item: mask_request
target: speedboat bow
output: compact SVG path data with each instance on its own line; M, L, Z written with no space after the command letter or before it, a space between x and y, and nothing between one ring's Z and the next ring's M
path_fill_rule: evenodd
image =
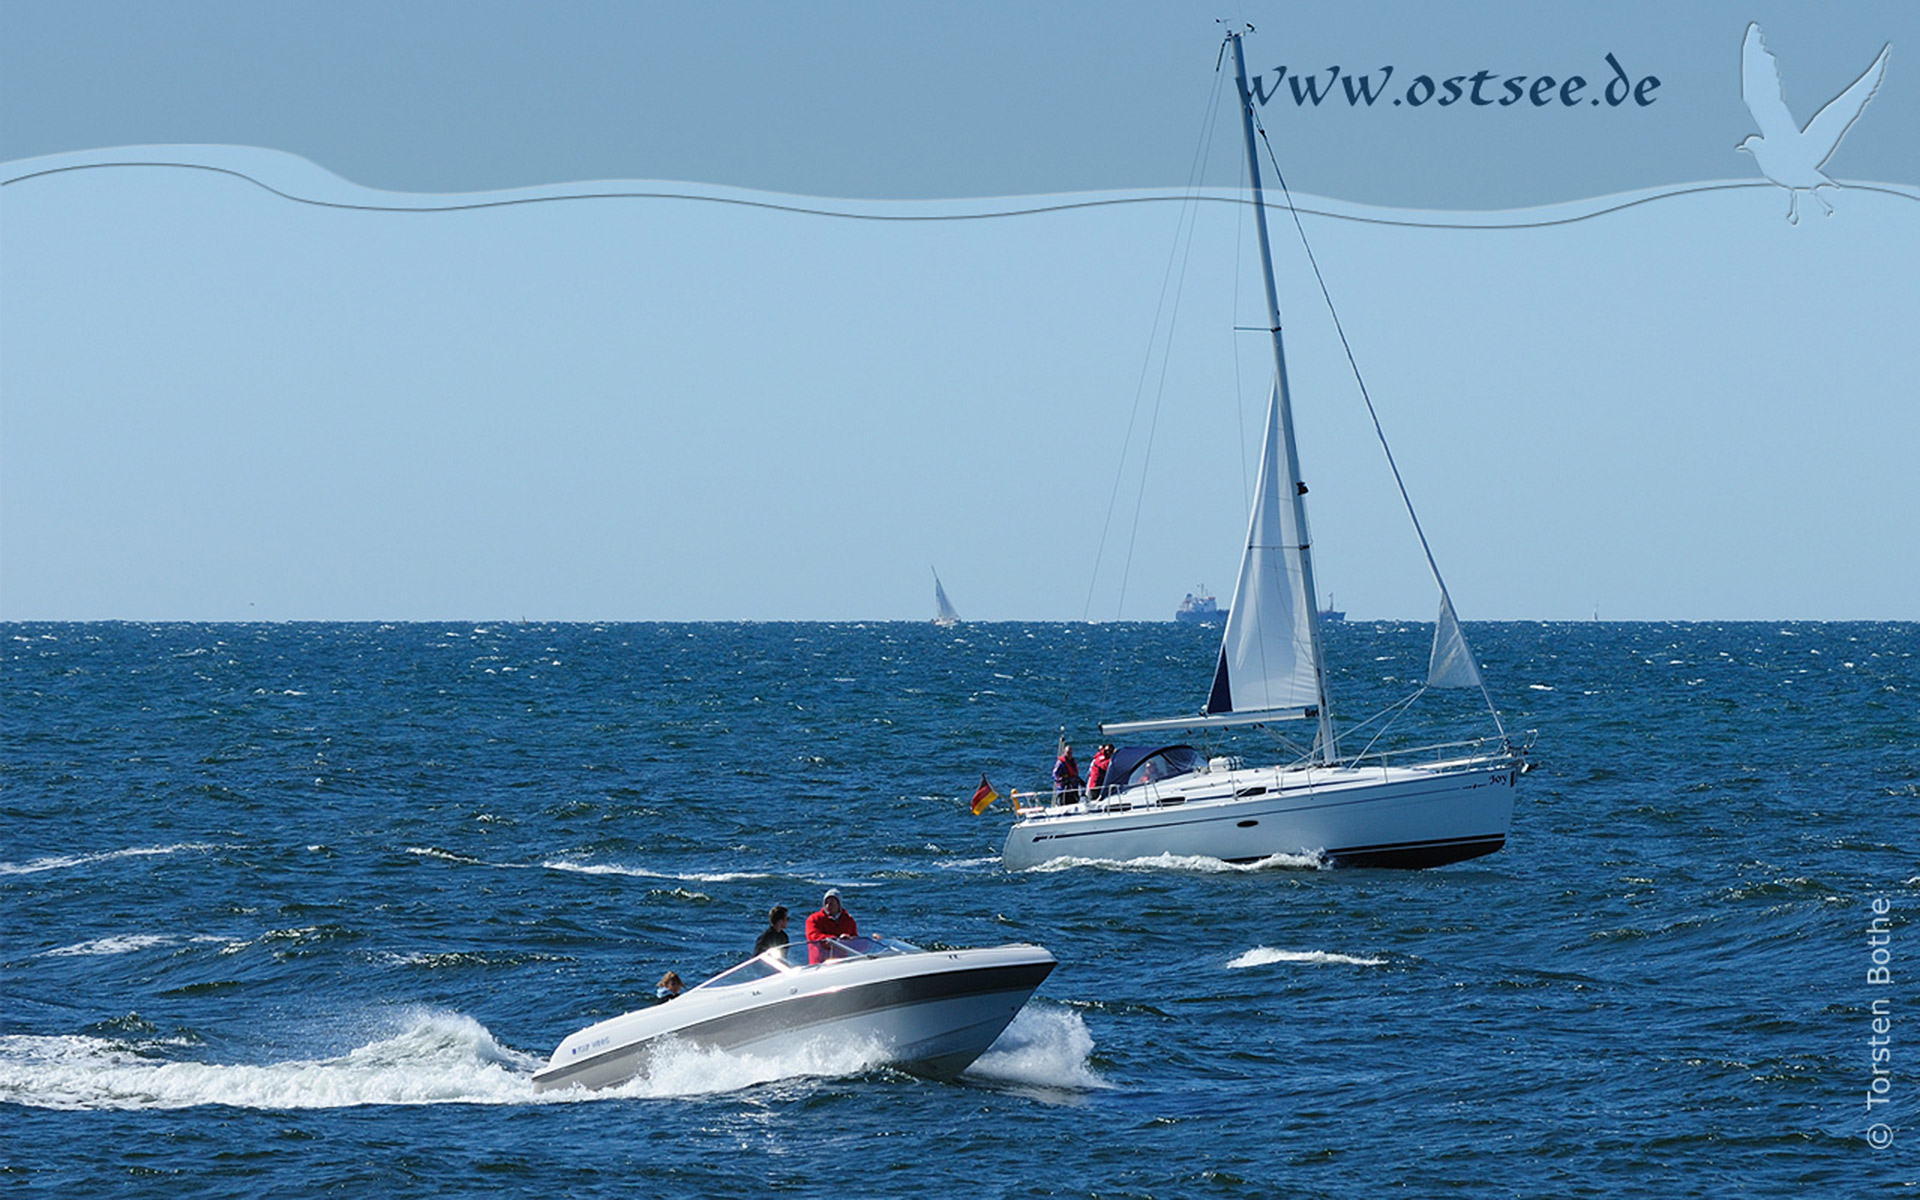
M887 1064L918 1074L944 1078L965 1070L996 1040L1057 962L1045 948L1024 944L961 950L927 950L896 939L854 937L803 942L775 948L724 971L669 1001L602 1021L566 1037L532 1079L537 1093L571 1086L592 1089L619 1085L645 1072L654 1053L669 1040L733 1052L764 1050L785 1043L821 1037L883 1047Z

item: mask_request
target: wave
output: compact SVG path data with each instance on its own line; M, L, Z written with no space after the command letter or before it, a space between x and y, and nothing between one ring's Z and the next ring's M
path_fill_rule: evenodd
M467 865L492 866L501 866L505 864L493 864L481 859L436 847L407 847L406 853L420 857L437 859Z
M42 952L43 957L71 957L108 956L136 952L157 947L168 947L188 943L207 943L232 944L232 939L210 935L199 935L191 937L155 934L122 934L103 937L52 949Z
M165 846L132 848L88 854L47 856L24 863L0 863L0 875L27 874L85 866L121 858L159 856L214 849L214 845L199 843L184 843Z
M1302 951L1284 950L1261 946L1245 952L1227 964L1227 969L1243 969L1277 963L1342 964L1365 966L1382 966L1388 961L1383 958L1357 956L1325 951Z
M1249 863L1234 863L1206 856L1166 854L1122 860L1067 856L1048 860L1026 869L1035 872L1050 872L1089 867L1129 871L1184 871L1215 874L1246 873L1276 870L1312 870L1327 869L1328 861L1322 852L1308 854L1277 854Z
M774 878L773 873L744 871L669 873L615 864L586 864L565 860L546 860L539 865L547 869L594 875L614 875L641 878L671 880L683 882L722 883L744 880Z

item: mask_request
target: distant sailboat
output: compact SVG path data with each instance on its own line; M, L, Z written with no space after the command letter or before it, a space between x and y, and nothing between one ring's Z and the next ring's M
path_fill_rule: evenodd
M1154 741L1116 748L1097 791L1057 793L1050 805L1023 808L1003 847L1003 862L1017 869L1064 856L1128 861L1172 854L1245 862L1282 854L1321 854L1335 865L1425 867L1496 852L1506 843L1516 782L1526 767L1526 747L1510 741L1493 711L1497 738L1392 754L1341 755L1331 708L1320 626L1338 617L1318 607L1287 374L1241 33L1228 35L1238 79L1242 121L1274 358L1274 373L1259 471L1238 582L1230 602L1210 689L1198 714L1101 725L1103 736L1148 735L1302 721L1317 731L1310 748L1292 761L1251 767L1232 754L1210 757L1191 746ZM1429 549L1426 560L1439 591L1438 619L1423 688L1486 688Z
M936 607L936 613L932 623L939 627L951 627L960 624L962 619L950 601L938 577L937 570L933 570L934 580L934 596Z

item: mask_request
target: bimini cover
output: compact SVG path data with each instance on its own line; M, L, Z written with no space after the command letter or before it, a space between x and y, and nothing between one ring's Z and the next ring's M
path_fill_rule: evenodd
M1205 756L1189 744L1168 746L1130 746L1117 748L1111 762L1107 778L1109 786L1102 791L1121 789L1139 784L1190 773L1202 769L1206 764Z

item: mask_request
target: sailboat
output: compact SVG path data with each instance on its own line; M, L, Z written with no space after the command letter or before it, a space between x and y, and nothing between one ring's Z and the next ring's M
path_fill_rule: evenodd
M1117 748L1098 790L1066 791L1036 805L1017 795L1018 818L1004 842L1002 862L1016 869L1066 857L1125 861L1174 854L1250 863L1278 856L1313 856L1334 866L1430 867L1501 850L1509 833L1515 785L1526 768L1530 739L1517 745L1501 724L1429 547L1425 554L1440 596L1426 687L1477 687L1487 700L1498 735L1417 751L1343 755L1329 694L1307 522L1256 138L1256 121L1239 33L1227 35L1233 52L1274 359L1274 373L1255 494L1241 565L1206 701L1197 715L1102 723L1104 738L1158 738ZM1168 737L1179 732L1312 721L1312 749L1292 761L1250 768L1238 755L1211 756Z
M934 595L936 611L933 621L934 626L945 628L959 625L962 619L946 594L937 573L936 569L931 568L934 576Z

